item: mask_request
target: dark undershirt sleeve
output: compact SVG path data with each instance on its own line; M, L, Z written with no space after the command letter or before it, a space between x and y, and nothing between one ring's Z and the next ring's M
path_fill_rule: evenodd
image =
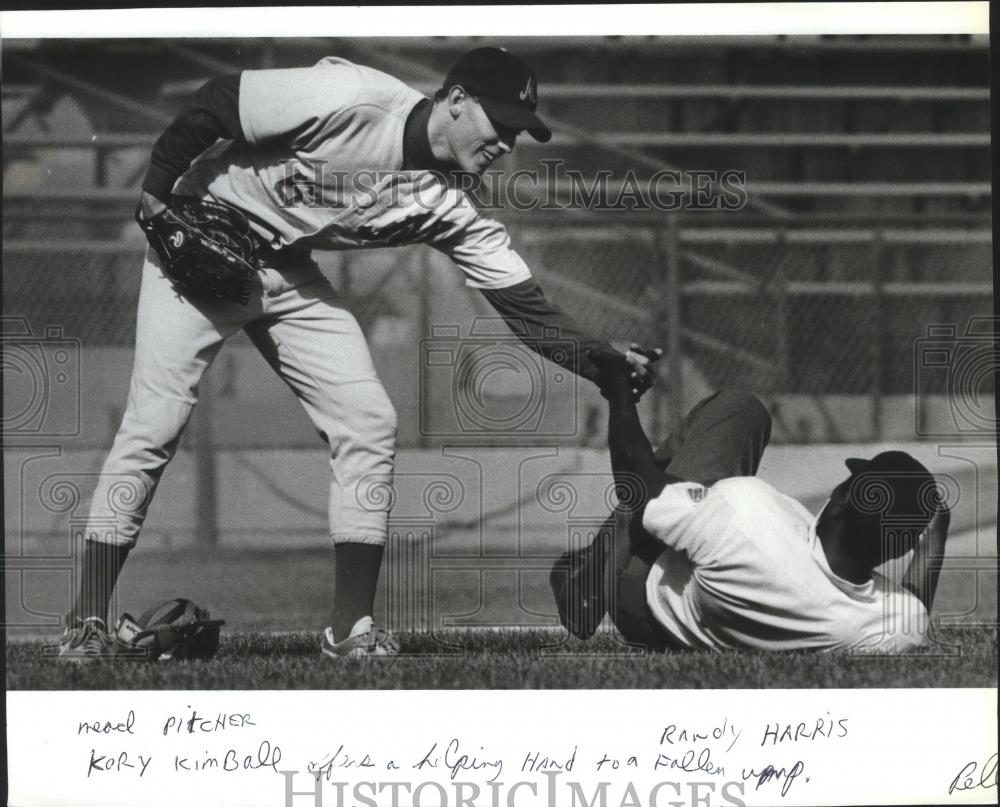
M587 357L587 351L596 348L614 350L608 342L583 333L570 316L546 299L541 287L533 280L528 280L503 289L481 289L488 302L504 319L513 332L532 350L549 360L595 383L598 376L598 370Z
M239 116L239 99L240 73L210 79L196 92L191 106L175 118L158 139L153 149L150 165L142 184L142 189L162 201L168 200L175 182L188 168L194 159L219 139L245 140Z
M604 392L609 402L608 443L620 510L639 515L640 522L646 503L660 494L667 483L681 481L661 470L656 463L653 449L642 427L636 407L631 383L627 377L619 377Z

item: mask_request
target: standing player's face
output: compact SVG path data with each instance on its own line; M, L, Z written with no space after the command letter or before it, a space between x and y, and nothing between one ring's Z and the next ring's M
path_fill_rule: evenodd
M473 96L465 95L457 106L458 114L453 116L450 141L453 163L461 170L481 175L500 157L512 151L517 137L517 131L496 125L492 122L479 102Z

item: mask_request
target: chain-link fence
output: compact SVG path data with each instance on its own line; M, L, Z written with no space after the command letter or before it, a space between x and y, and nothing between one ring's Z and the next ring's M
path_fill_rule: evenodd
M807 217L768 221L666 215L659 220L622 214L576 220L556 212L532 217L513 216L508 222L514 242L549 294L588 331L622 345L630 341L666 347L654 415L667 425L702 395L722 387L752 389L768 402L776 418L776 440L798 442L897 439L931 427L913 422L913 395L980 395L985 407L992 392L990 374L972 372L957 383L943 367L923 367L920 352L930 326L949 327L959 343L971 318L990 314L991 240L989 230L936 226L927 218L918 223L823 224ZM52 325L80 344L91 370L103 361L122 364L132 342L143 240L120 203L71 203L59 237L19 198L4 201L4 315L22 318L36 336ZM480 338L476 322L495 315L478 295L463 292L460 273L443 257L424 247L323 255L323 269L341 290L368 335L377 364L401 412L401 445L415 445L461 427L454 412L458 365L427 369L427 345ZM586 390L553 390L548 405L569 411L555 417L576 427L552 426L550 437L579 442L593 439L594 428L579 427ZM487 389L482 407L517 407L515 398Z
M799 442L895 439L921 433L928 424L898 422L914 412L914 395L980 395L984 411L993 392L988 373L963 378L957 385L943 372L922 367L919 352L930 327L952 327L960 340L968 323L991 312L991 232L935 226L932 220L906 224L821 224L806 216L774 222L701 223L691 216L678 222L632 226L523 228L522 241L555 297L606 337L673 346L680 354L663 384L675 412L685 409L706 391L725 387L750 389L769 401L779 421L780 439Z

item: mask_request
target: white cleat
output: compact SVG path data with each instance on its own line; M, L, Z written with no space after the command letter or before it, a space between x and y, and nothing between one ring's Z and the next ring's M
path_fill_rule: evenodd
M386 631L376 626L371 616L364 616L356 622L347 638L338 643L334 641L332 627L325 628L321 644L321 652L325 655L335 658L381 656L397 656L400 649L398 642Z

